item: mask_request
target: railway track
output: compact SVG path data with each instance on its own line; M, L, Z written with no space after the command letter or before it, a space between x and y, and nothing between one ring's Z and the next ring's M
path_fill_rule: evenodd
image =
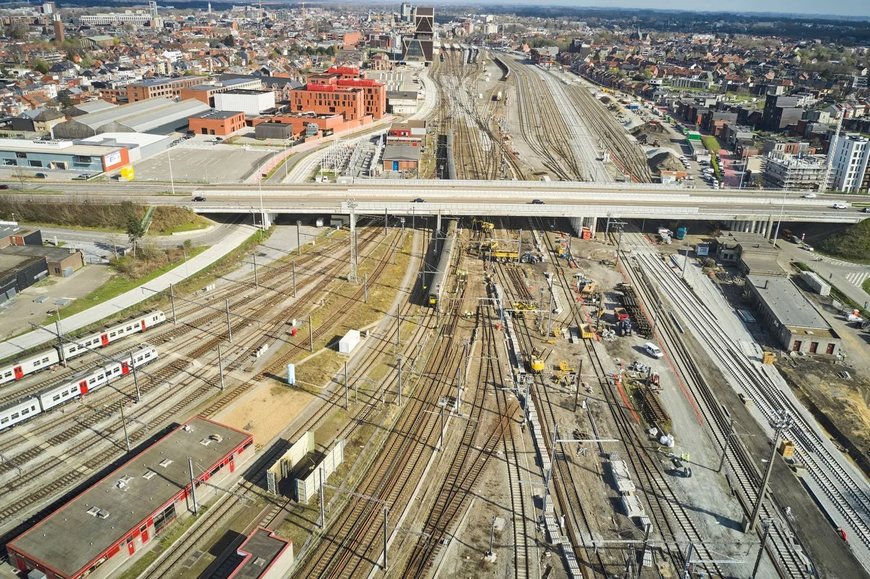
M414 392L421 393L404 399L404 407L389 431L380 451L371 463L378 466L355 488L350 500L335 515L331 515L326 531L304 556L300 555L300 567L296 569L296 574L323 577L348 577L368 574L373 566L378 564L379 538L385 531L381 516L383 506L396 512L409 498L409 494L425 468L439 434L438 417L423 410L437 407L438 401L452 392L455 387L450 378L459 369L462 357L454 339L443 337L443 327L449 325L449 318L459 315L461 300L448 300L447 320L440 328L436 346L427 353L424 367L413 384Z
M114 408L131 398L129 382L125 391L108 392L99 399L102 408L79 405L63 422L69 425L61 432L48 438L45 442L16 455L12 461L4 461L6 469L20 469L38 458L44 458L46 446L68 444L81 434L97 431L105 438L116 442L86 460L82 467L53 478L50 483L41 485L32 492L6 504L0 512L0 526L37 503L55 495L111 462L125 448L120 443L123 439L123 426L116 421ZM209 388L197 388L179 397L164 411L153 417L158 405L165 404L165 400L154 400L142 403L129 411L128 422L152 425L151 429L169 422L181 412L200 404L202 399L213 395L219 387L219 381L213 377L207 379L200 373L192 374L176 388L177 393L199 380L205 380ZM211 351L224 334L217 334L203 341L193 352L194 356L174 361L141 379L139 383L139 390L146 395L162 386L165 380L180 372L189 373L189 360L196 359ZM49 469L60 468L65 462L51 460L25 468L7 488L8 492L25 488L47 473ZM202 413L210 415L220 411L246 391L245 384L234 383L203 409ZM253 314L263 315L283 299L276 293L267 298ZM148 427L129 432L131 446L150 435ZM50 423L39 427L47 432L57 424ZM240 320L234 330L238 333L245 322ZM342 267L340 262L334 267ZM88 408L87 412L80 407Z
M483 306L478 306L477 321L474 332L483 334L483 346L486 363L480 365L473 384L478 384L474 389L475 395L468 413L459 417L464 424L463 434L457 451L452 456L446 475L441 484L434 504L428 513L422 528L422 533L401 573L403 577L425 577L430 571L440 551L452 538L450 530L467 507L476 489L480 476L488 464L497 446L506 437L511 437L511 423L515 421L517 404L499 415L498 425L487 434L484 430L484 406L489 387L503 388L505 384L502 367L498 362L498 344L494 338L494 331L488 318L482 326L480 322Z
M221 519L228 517L238 510L247 497L264 497L265 469L285 450L280 444L271 444L265 454L258 458L255 465L249 468L236 493L223 495L200 519L182 540L177 542L160 556L143 577L161 577L184 576L185 570L184 564L190 552L199 547L204 548ZM326 420L329 414L342 405L344 393L337 388L331 388L315 400L316 408L300 424L292 426L276 438L296 439L307 431ZM321 441L321 446L330 447L337 439L350 439L361 425L374 421L380 408L378 401L383 397L373 390L365 400L354 400L353 415L342 428L329 440ZM402 328L387 322L382 329L383 334L373 348L367 348L352 377L357 381L361 381L390 355L393 340ZM269 503L254 523L271 530L279 520L279 515L290 506L290 500L269 497ZM409 355L414 344L426 342L426 336L432 329L430 324L431 318L425 318L414 327L406 348ZM411 316L413 306L409 301L403 305L402 313L406 318ZM387 378L380 386L385 393L392 388L392 382ZM351 382L348 386L357 392L358 388ZM416 293L422 296L422 288L416 287Z
M677 496L662 472L658 455L652 452L641 435L633 413L615 393L613 382L594 344L584 340L588 356L608 404L629 462L632 466L636 484L645 497L655 529L662 535L663 549L676 569L685 567L684 553L676 545L691 542L702 560L712 560L710 552L682 501ZM538 407L547 409L549 414L556 419L547 388L541 388L532 393L544 402ZM580 324L583 320L575 305L571 305L568 312L573 324ZM563 287L572 287L562 267L556 267L556 275ZM721 575L721 571L716 564L707 564L704 569L708 574ZM545 235L548 249L553 256L556 250L549 237ZM553 465L554 470L566 461L557 461ZM563 447L559 449L564 453L567 449Z
M726 353L721 346L735 340L697 296L679 280L668 279L675 274L656 257L648 255L649 250L642 241L634 242L628 244L639 252L638 265L628 269L644 290L653 279L671 302L678 299L683 307L691 307L694 322L702 326L696 337L721 367L751 396L766 417L772 419L780 409L787 408L797 422L787 435L795 444L798 457L807 467L807 471L844 519L855 525L858 531L850 535L863 540L861 529L867 529L865 519L870 512L866 488L843 468L803 415L802 410L779 389L768 375L756 370L739 351L739 346L731 344ZM699 395L707 418L713 425L717 441L726 448L726 457L735 476L744 509L749 510L756 500L760 477L754 462L741 444L732 440L727 444L730 426L699 370L693 363L687 370L688 382ZM790 524L781 518L782 506L772 502L772 507L763 506L762 516L778 522L771 530L772 541L768 544L774 563L783 575L789 577L802 577L808 574L806 558L795 545ZM667 338L681 348L685 348L667 322L660 332L667 332ZM640 266L652 280L642 278L635 272Z

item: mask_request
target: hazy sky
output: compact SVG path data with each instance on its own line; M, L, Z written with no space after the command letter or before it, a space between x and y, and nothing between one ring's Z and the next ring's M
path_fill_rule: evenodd
M550 0L550 4L622 8L671 9L697 11L757 12L776 12L786 14L821 14L860 17L870 17L870 0L733 0L708 2L693 0L582 0L571 2L564 0ZM534 3L527 0L518 0L518 3L529 4ZM548 4L546 0L541 5Z

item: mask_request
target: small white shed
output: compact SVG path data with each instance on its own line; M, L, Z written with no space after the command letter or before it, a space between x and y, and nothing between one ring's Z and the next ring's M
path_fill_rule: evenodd
M351 329L339 341L339 353L350 354L360 342L361 336L359 331Z

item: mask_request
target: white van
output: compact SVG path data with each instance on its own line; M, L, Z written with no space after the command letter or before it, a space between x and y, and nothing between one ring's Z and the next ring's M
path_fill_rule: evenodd
M663 358L663 353L661 349L651 342L646 342L643 347L646 352L652 357L657 358Z

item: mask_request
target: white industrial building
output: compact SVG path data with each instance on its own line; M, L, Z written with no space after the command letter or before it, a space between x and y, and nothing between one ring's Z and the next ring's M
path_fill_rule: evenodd
M275 108L275 93L270 90L248 90L240 89L214 94L214 109L222 111L240 111L244 112L246 116L256 116L267 110Z
M831 190L853 193L861 191L867 192L867 186L864 181L870 159L870 140L857 134L850 134L837 139L833 153L832 162L832 175Z

